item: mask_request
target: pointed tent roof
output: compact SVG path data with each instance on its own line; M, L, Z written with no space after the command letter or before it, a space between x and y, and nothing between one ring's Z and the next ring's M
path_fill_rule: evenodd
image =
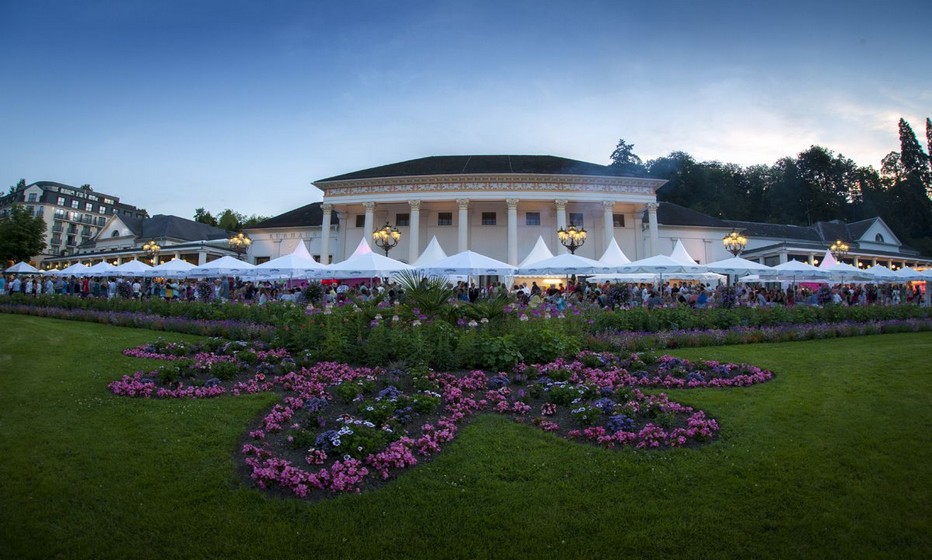
M662 255L658 255L634 261L616 268L616 272L621 273L655 273L660 274L683 273L702 273L707 272L706 267L696 264L690 264L676 260L668 256Z
M308 251L303 241L300 241L293 252L271 260L256 266L252 273L267 278L286 278L303 275L310 271L322 271L326 269L324 265L315 261Z
M609 245L598 262L602 265L608 267L612 267L630 263L630 259L626 256L620 248L616 240L613 237Z
M40 271L28 263L24 262L19 262L8 268L3 272L11 274L35 274Z
M200 266L193 268L187 272L187 277L207 277L238 276L245 275L256 268L254 265L230 256L224 256Z
M736 274L741 275L752 274L756 274L761 271L769 270L771 267L749 260L738 257L733 257L707 264L706 267L710 271L723 274Z
M352 254L349 258L352 258L364 254L371 253L373 252L371 246L370 246L366 237L362 237L359 243L356 248Z
M824 269L826 269L838 263L838 262L832 254L830 250L826 250L824 255L818 267Z
M757 275L763 279L785 280L789 281L806 280L822 280L830 277L830 273L826 270L818 268L809 264L794 260L790 260L773 267L768 271L762 271Z
M413 266L418 267L425 266L446 258L448 257L440 245L435 235L428 245L418 258L414 261Z
M680 239L678 239L670 256L673 260L689 265L698 265L697 261L690 256Z
M115 266L105 261L101 261L101 262L94 264L85 271L80 274L83 276L107 276L115 274L119 274Z
M428 274L437 275L486 275L513 276L517 270L514 266L468 250L453 255L418 269Z
M153 267L135 259L134 259L129 261L128 261L121 264L116 267L116 271L125 275L141 275L146 271L151 269Z
M865 273L872 277L878 282L888 282L897 280L899 278L894 271L882 265L877 264L864 270Z
M142 274L147 277L161 277L174 278L185 277L190 270L197 266L181 259L172 259L152 267Z
M527 266L540 261L551 258L554 256L545 243L542 236L540 236L529 254L519 263L518 267L519 269L527 267Z
M598 261L581 256L568 253L560 253L562 254L536 262L519 269L521 273L526 275L549 274L593 274L609 272L609 268L604 266Z
M364 278L385 277L404 270L413 270L414 267L391 258L372 252L364 238L352 256L341 262L328 266L315 274L319 277L326 278Z
M57 272L54 274L63 276L78 275L83 272L90 268L82 263L78 262L67 267Z

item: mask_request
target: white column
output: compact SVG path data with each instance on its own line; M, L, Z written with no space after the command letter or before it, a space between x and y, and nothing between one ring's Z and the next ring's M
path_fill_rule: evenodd
M557 230L566 228L566 206L568 202L567 200L561 200L559 199L554 201L557 209ZM566 253L568 251L563 245L558 243L558 253Z
M468 250L468 215L469 199L457 199L458 209L458 252L462 252Z
M650 234L650 256L654 256L658 254L659 246L659 232L657 220L657 210L659 205L656 203L650 203L647 205L648 209Z
M419 213L421 200L408 200L410 206L409 231L409 253L408 261L411 265L419 256L419 226L420 220Z
M365 209L365 214L364 231L363 236L371 247L372 243L370 239L374 230L374 222L373 224L375 203L373 202L364 202L363 205Z
M207 252L205 251L199 251L198 254L198 266L201 266L207 263Z
M320 262L323 264L329 264L329 248L331 220L333 205L325 202L321 207L322 211L321 239L320 244Z
M643 221L643 211L637 211L634 215L635 248L635 254L630 256L631 260L638 260L642 258L642 254L644 250Z
M514 266L518 264L517 229L518 224L517 209L518 199L506 199L508 218L508 224L507 222L508 232L507 244L508 250L508 263Z
M614 226L613 213L614 201L603 201L604 225L605 230L604 239L606 249L614 238Z

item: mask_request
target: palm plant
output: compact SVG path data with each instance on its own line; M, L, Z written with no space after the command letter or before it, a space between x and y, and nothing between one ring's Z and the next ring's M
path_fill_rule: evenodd
M446 317L453 308L451 301L455 293L446 277L431 276L419 271L406 270L399 273L395 279L404 292L404 301L411 308L417 308L423 313L429 316L441 316Z

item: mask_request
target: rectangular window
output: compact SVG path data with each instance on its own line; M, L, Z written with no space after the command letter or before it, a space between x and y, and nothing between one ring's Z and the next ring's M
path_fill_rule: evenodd
M79 202L77 199L73 199L71 202L71 207L75 209L79 208Z
M365 215L356 215L355 220L355 227L359 228L363 228L365 225Z
M106 214L106 206L100 205L99 208L99 213L104 214Z
M104 198L104 202L107 204L111 205L114 203L112 199L108 198Z
M97 225L100 226L104 226L105 224L107 219L105 217L101 216L97 218Z
M72 247L76 245L75 234L71 234L67 236L67 246L68 246Z
M540 212L526 212L526 226L540 226Z
M33 192L28 194L27 198L27 202L31 202L32 203L37 202L37 193Z
M396 216L396 227L405 227L410 226L410 213L397 213Z
M613 224L613 228L625 228L625 216L622 214L613 214L612 216Z
M40 217L44 216L44 206L40 206L36 208L35 216Z
M56 245L60 245L61 243L61 234L59 233L54 233L52 236L52 244Z
M93 210L94 205L91 203L89 202L85 204L85 211L90 212L94 211Z
M568 214L570 225L574 225L578 227L584 227L584 218L583 220L584 215L581 213L570 213Z
M61 206L65 206L66 204L65 198L61 196L57 197L57 205Z
M495 212L481 212L481 225L496 225L496 221L497 221Z
M54 215L56 220L57 219L65 219L66 215L65 211L60 209L56 209Z
M452 217L452 212L438 212L438 219L437 226L451 226L453 222Z

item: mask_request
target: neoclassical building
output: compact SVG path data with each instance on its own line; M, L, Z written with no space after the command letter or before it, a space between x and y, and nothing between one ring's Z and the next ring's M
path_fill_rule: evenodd
M412 263L434 236L448 255L469 249L515 265L528 254L541 235L555 253L561 248L556 230L571 224L588 229L588 240L576 253L598 259L613 237L632 260L653 254L659 243L656 215L656 191L666 181L626 176L611 167L553 156L497 155L489 156L436 156L417 159L330 177L312 183L323 192L319 227L305 232L270 230L277 217L249 229L254 242L249 255L259 261L285 254L297 241L282 246L281 238L308 240L310 252L325 262L344 260L363 237L370 238L374 229L387 223L400 229L401 243L391 251L390 257ZM645 214L651 227L641 228Z
M371 240L373 230L387 223L402 232L400 241L389 256L411 264L435 236L448 256L468 249L517 266L528 254L541 236L554 254L562 250L556 231L571 224L585 228L589 237L576 254L598 259L613 239L631 260L670 253L676 241L681 239L691 256L702 264L730 257L721 240L734 228L750 238L744 256L771 266L790 259L817 261L834 241L841 240L851 245L847 261L864 266L878 263L896 267L928 268L932 261L901 243L880 217L854 223L822 222L806 227L723 220L672 204L658 203L656 192L666 181L625 175L608 166L553 156L513 155L478 156L433 156L367 169L319 180L312 183L323 192L323 200L264 221L247 230L253 241L248 257L256 264L292 252L299 241L306 243L311 254L322 262L340 262L349 256L363 237Z

